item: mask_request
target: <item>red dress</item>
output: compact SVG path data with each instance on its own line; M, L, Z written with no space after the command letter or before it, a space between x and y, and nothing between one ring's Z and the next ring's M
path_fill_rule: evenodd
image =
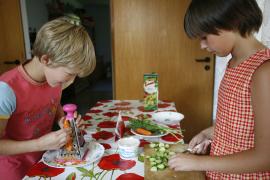
M254 114L251 102L251 82L252 76L257 68L270 58L270 49L266 49L259 51L240 64L236 67L227 67L225 74L221 82L219 90L216 124L210 155L215 156L219 156L232 154L250 149L254 147ZM259 179L261 180L270 179L270 171L266 172L258 173L232 174L214 172L207 172L207 177L210 179L246 179L250 180Z

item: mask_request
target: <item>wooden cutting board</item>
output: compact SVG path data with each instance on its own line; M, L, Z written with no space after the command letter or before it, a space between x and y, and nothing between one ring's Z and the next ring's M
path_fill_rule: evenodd
M196 171L188 172L177 172L170 169L171 168L166 168L165 170L154 172L150 171L151 167L149 160L145 159L145 172L144 179L147 180L183 180L205 180L205 172L194 172ZM177 153L180 153L186 150L187 148L187 144L178 144L174 145L170 145L170 150ZM144 148L144 152L145 156L150 155L155 151L147 145Z

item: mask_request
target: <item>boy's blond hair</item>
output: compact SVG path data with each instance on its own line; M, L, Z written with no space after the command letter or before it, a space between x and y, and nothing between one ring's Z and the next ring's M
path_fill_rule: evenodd
M33 55L39 57L39 58L43 55L48 55L51 61L47 66L53 67L66 66L64 67L74 68L79 70L78 77L84 77L90 74L94 70L96 63L94 48L91 40L87 32L84 27L79 24L78 21L74 22L70 17L61 17L44 24L38 32L36 38L33 48Z

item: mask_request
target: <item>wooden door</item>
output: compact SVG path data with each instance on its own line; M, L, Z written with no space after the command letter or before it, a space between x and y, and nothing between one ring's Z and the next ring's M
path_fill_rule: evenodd
M188 141L196 134L205 128L209 127L212 123L213 81L214 83L214 65L213 56L201 49L198 41L191 40L186 37L183 27L183 17L190 0L111 0L111 13L113 58L114 96L115 99L143 99L143 73L157 72L159 75L159 99L174 101L176 104L177 110L185 115L185 119L180 123L184 130L185 140ZM210 62L196 62L195 59L203 59L210 56Z
M20 11L20 1L18 0L0 0L0 74L14 67L24 60L25 58L24 38L23 37L22 23Z

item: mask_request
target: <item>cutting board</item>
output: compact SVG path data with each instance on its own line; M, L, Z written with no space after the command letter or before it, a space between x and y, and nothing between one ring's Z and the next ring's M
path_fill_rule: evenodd
M179 172L174 171L169 168L166 168L165 170L154 172L150 171L151 167L149 160L145 159L145 174L144 179L147 180L183 180L205 180L205 172L194 172L196 171L188 172ZM170 145L170 150L177 153L180 153L186 150L187 148L187 144L177 144L173 145ZM154 150L147 145L144 148L144 152L145 156L150 155L155 152L154 151Z

